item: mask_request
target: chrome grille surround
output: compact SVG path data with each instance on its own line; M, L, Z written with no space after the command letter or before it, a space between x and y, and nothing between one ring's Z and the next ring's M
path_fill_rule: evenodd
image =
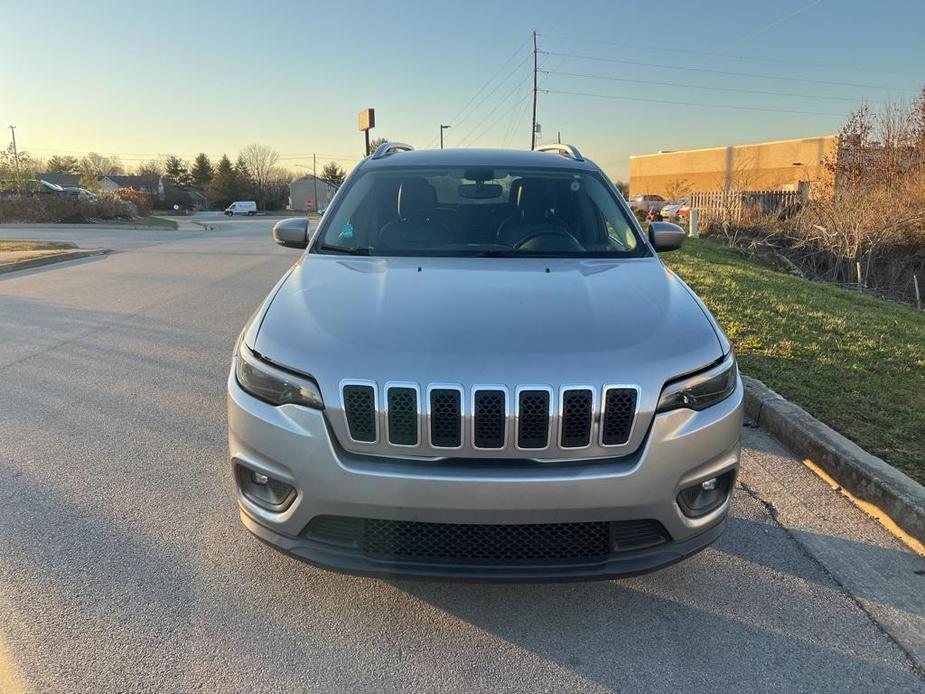
M546 384L525 384L514 387L498 384L476 384L468 387L458 383L432 383L425 385L409 381L389 381L380 386L375 382L363 379L343 379L340 384L337 402L325 410L343 447L352 452L392 458L409 457L434 460L442 458L523 458L541 461L566 461L570 459L592 459L626 455L639 448L650 413L640 418L641 390L638 385L613 383L595 386L584 383L569 383L556 387ZM478 395L487 391L504 393L504 440L499 447L477 446L476 408ZM345 386L365 386L373 389L376 437L373 441L353 439L344 393ZM584 445L563 446L563 429L568 423L563 404L568 391L585 391L591 401L591 418L589 435ZM636 402L628 425L628 434L617 443L605 443L607 393L614 389L635 392L635 397L625 394L628 400ZM392 440L408 441L410 437L390 432L389 402L399 402L390 398L392 389L402 389L406 408L408 391L415 393L417 434L415 443L396 443ZM454 436L452 402L450 417L442 421L443 431L437 432L433 427L442 425L433 409L434 396L446 391L453 391L459 402L458 437ZM543 425L536 417L537 401L544 402L543 394L548 407L545 445L541 447L521 446L522 425L525 442L539 443ZM520 397L524 394L533 398L530 422L522 418ZM403 414L403 431L408 432L407 414ZM445 445L449 439L459 445Z

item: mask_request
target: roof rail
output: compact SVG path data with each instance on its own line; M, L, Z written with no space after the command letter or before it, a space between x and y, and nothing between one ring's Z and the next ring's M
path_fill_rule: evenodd
M560 154L563 156L571 158L576 161L585 161L578 149L572 145L562 144L547 144L545 145L536 146L535 151L548 152L555 152Z
M372 159L379 159L400 151L413 151L414 149L411 145L395 142L385 142L378 146L371 156Z

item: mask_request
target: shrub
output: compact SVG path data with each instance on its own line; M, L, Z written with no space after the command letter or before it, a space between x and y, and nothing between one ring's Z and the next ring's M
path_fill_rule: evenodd
M125 188L114 191L114 196L119 199L134 204L139 215L144 216L150 215L151 211L151 201L148 195L140 191L129 188Z
M95 219L131 218L137 215L137 209L134 203L108 194L101 194L96 201L80 200L74 197L46 194L39 195L17 195L0 198L0 222L54 223L63 221L80 223Z

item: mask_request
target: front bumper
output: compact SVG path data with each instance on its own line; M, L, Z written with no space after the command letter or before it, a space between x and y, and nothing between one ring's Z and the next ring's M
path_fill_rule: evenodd
M294 486L295 498L283 511L272 511L257 505L236 488L243 523L259 539L313 564L351 573L461 579L522 581L594 579L641 573L671 564L706 547L721 534L730 500L700 518L688 518L675 500L682 488L738 469L743 390L740 381L732 397L702 412L678 410L656 416L641 448L632 455L604 460L525 464L521 461L447 460L434 462L361 456L342 450L332 438L321 411L290 405L275 407L254 398L242 390L231 373L228 382L229 447L232 463ZM650 548L621 552L591 563L500 563L482 565L386 560L365 556L361 551L310 540L304 533L312 518L329 515L433 523L484 524L572 523L648 519L660 522L671 540Z

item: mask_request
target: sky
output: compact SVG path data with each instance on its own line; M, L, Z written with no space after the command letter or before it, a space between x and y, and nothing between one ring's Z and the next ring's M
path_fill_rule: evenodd
M860 101L912 100L925 81L925 1L781 0L774 2L711 0L662 1L574 0L557 2L404 0L336 2L172 0L144 3L96 0L5 0L0 25L0 146L9 142L8 124L15 124L18 146L37 156L91 151L119 155L127 166L165 154L232 156L249 143L260 142L276 149L289 169L335 160L349 169L364 153L356 115L361 108L375 107L377 124L372 134L422 147L438 146L439 124L449 124L445 146L529 147L533 71L532 31L538 32L538 104L539 142L554 142L559 133L616 178L627 177L629 155L834 133Z

